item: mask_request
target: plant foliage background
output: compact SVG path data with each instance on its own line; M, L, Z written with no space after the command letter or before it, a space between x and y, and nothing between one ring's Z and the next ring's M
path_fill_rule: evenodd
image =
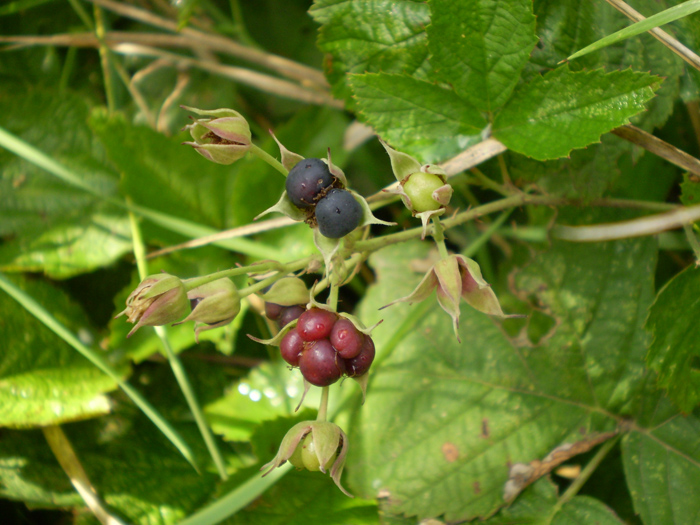
M700 73L646 33L561 65L573 53L630 23L606 2L499 0L299 0L144 2L18 0L0 5L0 147L0 338L0 514L11 523L95 523L97 519L73 486L50 439L58 425L107 510L126 523L404 524L431 518L453 523L479 518L489 523L598 523L691 524L700 522L700 324L700 271L694 267L693 228L607 242L579 243L557 238L555 225L590 225L628 220L698 203L700 178L609 131L629 123L697 157ZM355 119L372 127L386 142L426 163L443 162L492 136L504 146L504 153L454 177L451 213L521 195L537 197L498 207L446 231L450 249L476 258L506 310L528 317L497 322L465 305L456 341L449 318L430 300L378 309L411 292L425 271L432 244L413 239L372 250L357 277L341 291L341 305L369 325L384 320L373 336L378 351L364 404L354 384L334 385L331 411L351 439L344 483L357 498L348 499L320 473L293 472L260 486L258 469L273 456L286 429L313 413L319 397L312 392L295 414L302 387L299 372L290 373L277 355L245 336L270 336L254 297L229 327L205 333L197 346L190 325L167 329L171 347L180 357L224 457L229 480L220 480L155 333L148 327L127 340L128 325L113 318L139 280L134 264L132 228L125 204L136 206L140 231L150 251L246 224L277 201L285 185L274 170L252 156L226 167L210 163L182 145L187 115L177 106L232 107L247 117L257 145L276 156L269 129L292 151L323 158L328 147L356 190L368 197L394 181L389 161L379 143L359 131ZM288 262L316 252L310 229L300 223L151 258L149 269L190 277L264 259ZM200 469L196 470L117 385L125 379L182 435ZM22 290L116 373L108 377L8 292L9 288ZM397 227L371 227L374 238L418 226L399 202L376 213ZM694 50L700 47L700 15L687 16L664 28ZM672 1L640 0L631 4L646 16L676 4ZM276 54L308 68L292 74L262 60ZM583 472L573 481L557 468L562 463ZM532 474L528 480L512 478L515 463ZM122 9L126 6L168 22L169 26ZM216 502L225 510L215 517L204 511ZM253 87L250 71L266 75ZM503 499L514 483L522 492Z

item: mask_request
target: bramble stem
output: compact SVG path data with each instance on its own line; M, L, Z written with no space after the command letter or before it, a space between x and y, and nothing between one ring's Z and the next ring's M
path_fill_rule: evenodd
M433 229L432 236L437 246L439 254L441 259L446 259L448 255L447 249L445 243L444 228L442 225L438 216L433 216L431 219L433 223Z
M186 280L184 284L187 291L222 278L249 274L250 273L264 273L271 270L277 270L286 274L303 268L316 257L314 256L310 256L285 264L280 263L276 261L269 261L258 263L252 265L233 268ZM258 288L253 291L251 291L246 294L254 293ZM257 286L258 282L250 287Z
M286 177L288 174L288 170L279 161L263 150L254 144L251 143L251 148L250 146L249 152L256 156L260 159L267 163L279 172Z
M329 394L329 387L327 386L322 388L322 394L318 412L317 418L316 420L321 422L325 422L327 417L327 413Z

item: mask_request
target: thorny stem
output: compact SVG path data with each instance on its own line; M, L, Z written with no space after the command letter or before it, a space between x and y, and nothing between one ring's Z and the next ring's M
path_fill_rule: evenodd
M432 219L433 225L433 229L432 236L437 246L439 254L441 259L446 259L448 256L447 247L446 249L444 231L445 229L442 225L438 216L433 216Z
M288 170L279 161L263 150L254 144L251 143L251 148L250 146L249 152L270 165L284 176L286 177L288 174Z

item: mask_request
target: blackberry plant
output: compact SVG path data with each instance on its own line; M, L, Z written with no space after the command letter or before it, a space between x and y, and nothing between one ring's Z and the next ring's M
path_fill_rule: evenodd
M18 0L0 8L0 115L0 335L0 494L5 522L212 525L216 523L468 523L696 523L700 512L698 345L700 160L696 159L700 133L699 2L637 1L586 2L512 0L344 1L284 2L174 2L91 0L91 4Z

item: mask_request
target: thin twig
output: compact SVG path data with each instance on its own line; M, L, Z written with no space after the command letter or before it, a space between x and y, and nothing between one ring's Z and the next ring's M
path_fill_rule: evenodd
M657 27L649 31L650 34L696 69L700 70L700 57L694 52L663 30ZM646 19L643 15L621 0L606 0L607 2L634 22L639 22Z
M199 247L221 240L250 235L296 224L293 220L287 217L281 217L243 226L185 242L178 245L170 246L150 253L147 258L150 259L171 253L178 250Z
M596 242L651 235L684 226L700 220L700 204L689 207L680 207L668 212L658 214L631 220L590 226L572 226L556 225L553 229L552 233L554 237L565 240L577 242Z
M328 85L322 72L282 57L239 44L225 37L207 33L186 27L179 31L177 22L160 17L141 9L110 0L90 0L90 1L118 14L140 21L146 24L176 32L214 50L218 50L239 58L262 66L308 85L315 85L326 88Z
M621 127L613 129L612 133L647 150L692 173L700 176L700 160L641 129L631 125L626 125Z
M53 425L41 428L45 437L56 459L85 503L99 521L104 525L125 525L122 521L110 514L97 494L89 479L70 442L59 425Z
M223 65L215 62L196 59L150 47L133 44L123 43L114 47L114 51L121 54L153 57L167 59L181 67L195 67L236 81L278 96L316 105L322 105L340 108L344 108L344 103L331 97L328 93L307 89L291 82L251 70L234 66Z

